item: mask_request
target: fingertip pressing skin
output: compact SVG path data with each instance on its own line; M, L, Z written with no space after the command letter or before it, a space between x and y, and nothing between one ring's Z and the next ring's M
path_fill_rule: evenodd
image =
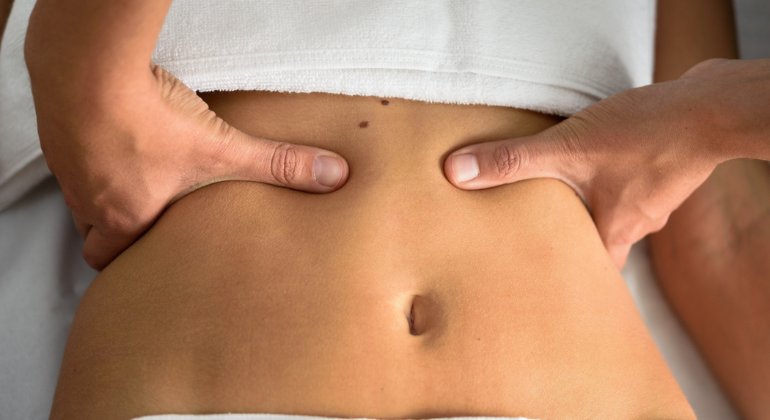
M456 186L463 188L461 184L476 178L479 174L479 169L478 160L474 154L470 153L463 153L450 156L445 164L445 173L452 183Z
M324 155L320 155L315 158L313 168L313 179L322 186L332 188L329 192L337 189L343 185L347 180L349 171L345 159Z

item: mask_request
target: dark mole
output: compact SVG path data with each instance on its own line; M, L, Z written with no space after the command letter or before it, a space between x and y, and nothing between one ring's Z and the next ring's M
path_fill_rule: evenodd
M360 128L367 128L369 124L369 122L368 121L362 121L359 125Z
M389 105L389 101L387 100L382 100L381 103L384 107L385 106Z

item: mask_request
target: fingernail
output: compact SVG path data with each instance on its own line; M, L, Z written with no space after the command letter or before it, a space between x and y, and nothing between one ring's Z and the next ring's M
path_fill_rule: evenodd
M342 174L342 165L337 158L326 156L317 156L314 161L313 176L316 182L327 187L335 187L340 181Z
M455 176L455 181L459 183L474 179L479 175L479 170L477 158L472 154L461 154L459 155L452 156L451 166Z

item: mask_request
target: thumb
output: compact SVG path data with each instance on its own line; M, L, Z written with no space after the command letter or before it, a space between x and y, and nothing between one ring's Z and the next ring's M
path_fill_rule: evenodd
M452 153L446 160L444 166L445 177L458 188L471 190L487 188L533 178L555 178L561 180L571 187L585 200L579 186L581 180L576 174L581 173L573 166L581 159L573 159L576 151L571 151L566 140L562 139L560 126L557 125L536 135L476 144L464 147Z
M133 232L116 232L110 235L105 235L102 230L96 227L90 227L86 233L84 246L82 252L82 256L91 267L99 271L103 270L106 266L132 244L141 233L149 227L144 226Z
M205 179L199 181L206 183L228 180L242 180L255 181L315 193L324 193L334 191L346 183L349 173L349 168L345 159L335 153L323 149L254 137L230 126L224 141L217 143L222 146L214 148L212 159L214 162L205 169Z

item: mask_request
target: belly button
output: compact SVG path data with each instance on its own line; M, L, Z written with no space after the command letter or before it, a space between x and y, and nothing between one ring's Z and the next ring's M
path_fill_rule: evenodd
M409 329L409 333L414 336L418 336L424 333L426 329L427 314L425 297L418 295L413 296L406 317Z
M407 316L407 320L409 328L409 333L414 336L418 335L418 334L414 327L414 320L413 305L408 315Z

